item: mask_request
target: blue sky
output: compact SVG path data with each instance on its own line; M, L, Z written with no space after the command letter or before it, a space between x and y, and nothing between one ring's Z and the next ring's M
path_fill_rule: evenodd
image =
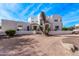
M44 11L47 16L49 16L55 14L59 14L62 18L63 25L67 27L72 26L76 24L79 24L79 4L77 3L71 3L73 4L69 3L11 3L7 4L9 3L5 4L7 3L2 4L4 3L0 4L0 20L3 19L8 19L18 21L27 21L27 19L31 16L36 16L42 11Z

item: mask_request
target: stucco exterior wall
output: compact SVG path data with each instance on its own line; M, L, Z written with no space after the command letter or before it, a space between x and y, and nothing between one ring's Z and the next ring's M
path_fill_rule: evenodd
M72 34L73 31L51 31L50 30L49 35L61 35Z
M30 24L25 22L14 21L10 20L2 20L1 24L2 26L2 30L4 31L12 29L13 30L17 30L19 25L23 26L22 27L22 30L26 30L27 32L27 26L30 26Z
M62 25L63 26L61 17L58 15L55 15L51 16L49 20L51 21L49 21L51 26L51 31L54 31L55 30L55 26L59 26L59 31L63 30L62 29ZM54 20L57 19L57 22Z
M2 29L3 31L11 29L16 30L17 28L17 26L15 25L17 25L15 21L7 20L2 20L1 23Z
M16 22L17 26L16 24L17 27L17 29L20 24L22 26L22 30L25 31L27 31L27 26L30 26L30 24L25 22Z
M28 23L31 23L29 24L34 23L35 23L39 24L40 22L39 18L41 17L38 16L34 17L33 15L33 17L29 17L28 19Z

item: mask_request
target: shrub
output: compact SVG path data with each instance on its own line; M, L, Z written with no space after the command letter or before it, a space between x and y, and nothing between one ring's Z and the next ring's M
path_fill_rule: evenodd
M50 30L49 26L46 31L48 34Z
M57 31L59 29L54 29L54 31Z
M4 32L7 34L5 35L8 35L10 37L14 36L16 32L15 30L8 30Z
M67 31L69 29L65 27L62 28L63 31Z
M45 29L45 33L44 31L45 35L50 35L48 34L50 30L50 29L49 25L45 26L46 28Z

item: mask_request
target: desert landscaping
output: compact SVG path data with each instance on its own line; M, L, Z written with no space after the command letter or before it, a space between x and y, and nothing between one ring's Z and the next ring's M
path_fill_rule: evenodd
M50 36L46 36L43 34L36 34L32 35L27 35L17 36L10 38L4 36L0 36L0 55L5 56L66 56L79 55L79 50L78 52L79 46L79 35L77 34L78 35L73 34L69 35L58 35ZM76 50L74 50L74 45L76 48Z

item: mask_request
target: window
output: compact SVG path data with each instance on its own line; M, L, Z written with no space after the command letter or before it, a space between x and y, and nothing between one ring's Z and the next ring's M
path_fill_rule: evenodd
M22 30L23 28L23 26L22 25L18 25L17 30L18 31Z
M27 27L27 31L31 30L30 29L28 25Z
M55 26L55 31L59 30L59 26Z
M43 23L44 22L40 21L40 25L43 25Z
M37 26L33 26L33 30L36 30L37 28Z
M58 19L53 20L56 22L58 22Z

